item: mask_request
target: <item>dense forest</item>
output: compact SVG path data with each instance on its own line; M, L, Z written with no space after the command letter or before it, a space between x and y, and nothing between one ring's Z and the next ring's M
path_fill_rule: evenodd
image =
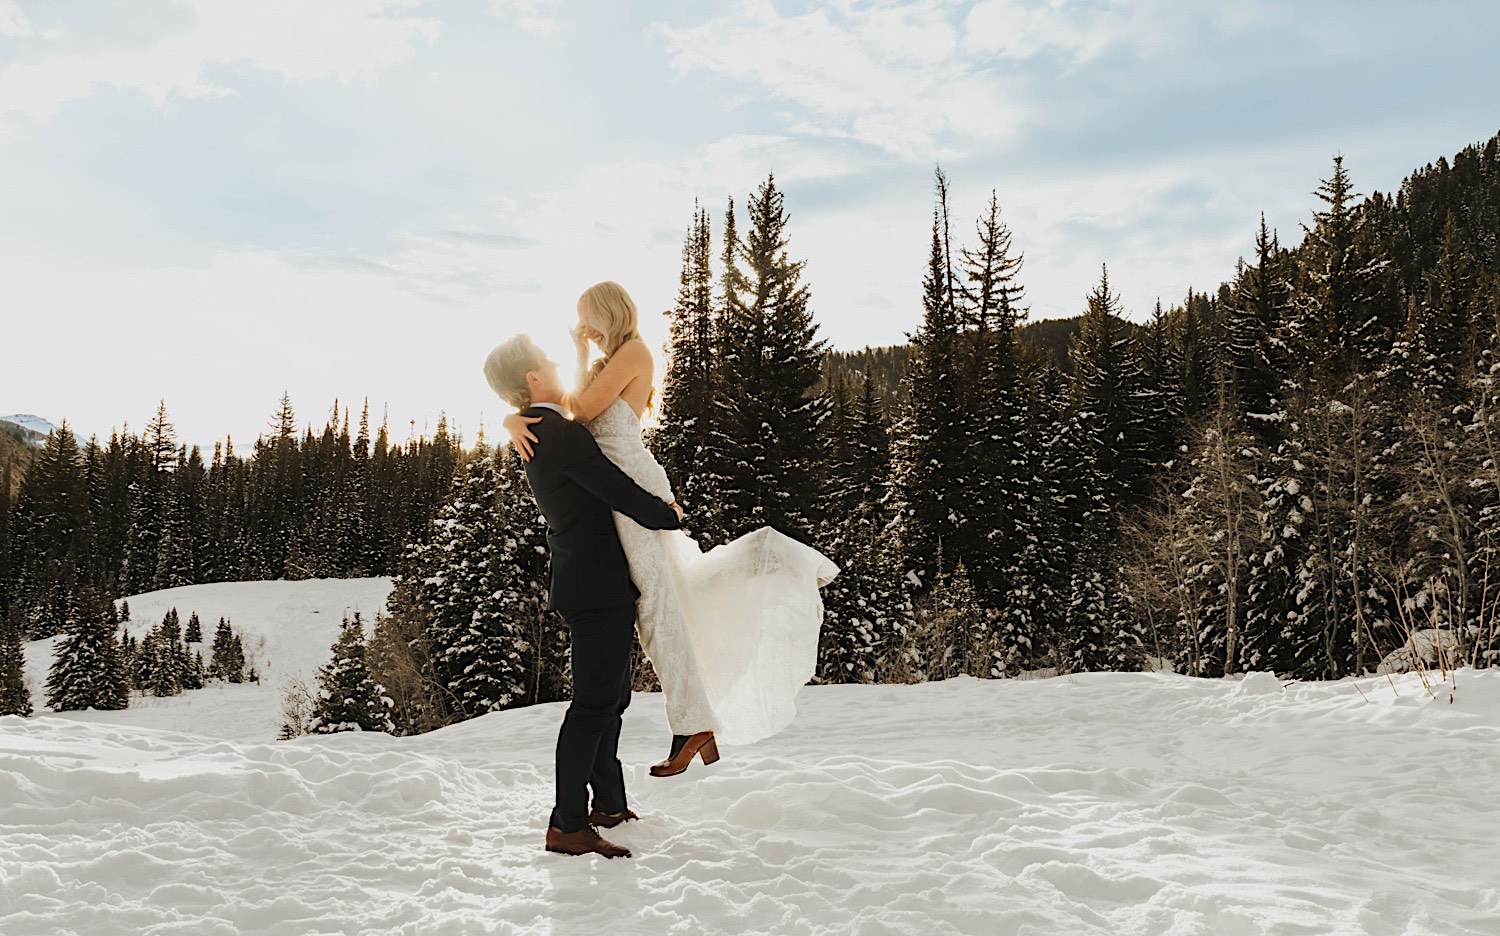
M1224 283L1130 323L1102 268L1073 321L1026 323L1024 260L994 195L962 225L938 171L921 306L909 346L834 355L818 336L810 289L791 250L791 220L774 177L716 219L698 207L687 232L658 426L650 442L691 512L691 531L707 547L767 524L822 547L844 570L828 589L820 680L890 681L1159 666L1208 677L1256 669L1308 680L1368 672L1420 630L1453 660L1488 666L1500 649L1494 611L1500 592L1500 136L1414 172L1394 195L1359 196L1350 169L1334 158L1294 246L1264 225L1246 224L1247 255ZM367 417L351 439L347 415L298 437L285 400L276 429L243 460L226 445L209 460L175 444L163 409L141 435L79 445L65 429L51 437L0 514L0 579L11 632L56 633L80 589L116 595L200 580L395 573L396 591L368 640L343 633L339 652L368 667L368 690L388 695L394 729L413 732L497 708L556 698L568 689L561 629L540 601L546 566L540 521L508 450L462 449L444 433L400 447L369 435Z

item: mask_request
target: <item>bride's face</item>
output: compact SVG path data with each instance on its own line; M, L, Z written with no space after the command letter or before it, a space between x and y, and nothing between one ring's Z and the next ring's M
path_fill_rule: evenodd
M581 297L577 304L578 326L580 333L597 345L601 345L604 337L603 333L591 326L588 321L588 309L586 300Z

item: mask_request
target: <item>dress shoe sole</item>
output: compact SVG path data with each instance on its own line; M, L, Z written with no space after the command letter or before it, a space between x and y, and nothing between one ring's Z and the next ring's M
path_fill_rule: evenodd
M627 858L632 857L632 853L626 852L620 855L613 855L593 850L582 851L578 852L548 846L544 848L547 852L572 856L580 856L592 854L600 855L606 859L612 859L616 857L622 857Z

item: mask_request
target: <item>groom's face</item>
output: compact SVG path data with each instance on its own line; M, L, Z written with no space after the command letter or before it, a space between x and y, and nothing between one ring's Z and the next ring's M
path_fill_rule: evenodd
M536 353L537 367L528 374L533 378L532 395L534 399L547 399L560 398L563 392L557 363L551 360L545 353L538 349Z

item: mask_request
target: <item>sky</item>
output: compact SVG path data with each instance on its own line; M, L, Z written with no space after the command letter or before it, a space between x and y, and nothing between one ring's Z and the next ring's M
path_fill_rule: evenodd
M578 293L599 279L619 280L637 300L647 341L662 346L695 200L708 207L717 239L727 198L740 204L771 172L785 195L792 258L803 260L819 334L838 350L903 342L918 325L937 164L950 176L956 243L966 245L993 189L1024 262L1021 275L1032 320L1077 315L1104 264L1131 320L1223 281L1252 246L1260 214L1291 244L1317 204L1312 193L1341 153L1359 192L1394 191L1409 172L1500 132L1499 5L1480 0L1209 3L1163 0L920 0L908 2L580 2L576 0L68 0L0 0L0 413L34 413L87 435L142 428L163 400L182 440L208 448L228 434L245 450L288 392L301 422L322 426L337 401L357 418L363 400L397 440L433 430L441 413L468 443L509 412L486 387L479 365L491 346L521 330L562 356Z

